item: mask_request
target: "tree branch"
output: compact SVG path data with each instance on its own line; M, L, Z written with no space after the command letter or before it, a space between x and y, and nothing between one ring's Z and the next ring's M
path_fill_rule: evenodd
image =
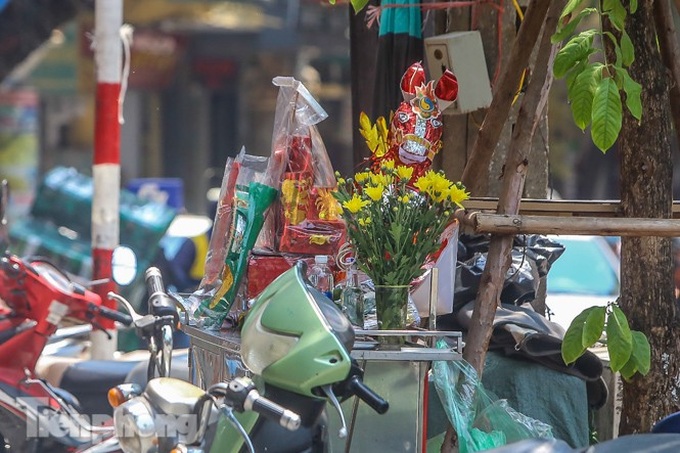
M488 179L488 170L490 161L507 118L520 81L522 71L528 64L531 53L538 39L550 2L545 0L531 0L513 45L507 65L494 94L491 105L488 109L471 152L470 158L463 172L461 179L470 192L477 195L483 181Z
M509 153L506 160L502 189L498 204L498 214L517 214L528 170L532 139L546 105L549 91L553 80L551 68L558 47L552 45L550 39L556 28L558 19L566 0L554 0L548 3L550 7L544 24L536 61L528 87L522 102L514 129ZM492 326L496 308L510 262L509 259L514 235L492 235L487 259L477 296L463 355L465 360L472 364L481 378L485 357L492 331Z
M680 46L677 39L677 34L673 17L670 0L657 0L654 5L654 17L663 63L669 70L671 78L669 98L673 120L678 141L680 144ZM675 0L676 6L680 13L680 0Z

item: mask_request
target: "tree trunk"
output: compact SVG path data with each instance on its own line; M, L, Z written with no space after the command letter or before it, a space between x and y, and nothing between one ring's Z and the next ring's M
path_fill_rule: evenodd
M632 329L640 330L648 336L651 347L651 371L644 377L637 375L623 386L623 405L620 428L622 434L647 432L655 422L664 416L679 410L678 377L680 373L680 331L672 278L671 238L640 237L622 239L621 289L620 305L628 317ZM652 0L639 1L639 8L635 15L629 16L626 28L635 47L635 61L630 70L630 75L642 85L643 116L640 124L625 111L619 143L621 155L621 198L623 213L627 217L670 218L672 202L672 176L670 115L668 105L669 79L656 44Z

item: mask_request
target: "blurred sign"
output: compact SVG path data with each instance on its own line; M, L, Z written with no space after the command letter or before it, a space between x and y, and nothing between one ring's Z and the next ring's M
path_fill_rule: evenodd
M238 67L237 63L231 60L212 58L195 58L192 64L194 72L204 84L208 88L216 90L224 87L231 83L235 83L238 72Z
M0 92L0 177L8 180L10 186L11 202L8 212L10 217L26 214L29 210L34 196L37 183L39 145L38 136L38 94L32 90L19 90L15 91Z
M135 31L131 50L131 60L129 86L135 88L144 88L155 89L167 87L172 83L176 68L184 47L182 43L174 36L151 30L141 30Z

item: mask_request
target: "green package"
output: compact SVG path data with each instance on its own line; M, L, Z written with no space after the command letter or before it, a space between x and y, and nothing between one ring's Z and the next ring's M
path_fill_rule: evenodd
M213 328L219 328L229 312L235 300L243 275L245 274L248 256L254 245L263 225L265 212L274 200L277 194L276 189L258 182L252 182L246 187L237 184L234 199L234 207L232 225L221 281L221 286L212 298L203 300L195 313L196 317L205 317L204 327Z

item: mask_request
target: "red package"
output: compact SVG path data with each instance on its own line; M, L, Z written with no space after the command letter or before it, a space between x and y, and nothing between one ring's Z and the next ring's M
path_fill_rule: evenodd
M301 83L291 78L276 78L273 83L280 87L272 144L272 154L267 171L269 183L279 189L279 200L272 207L258 245L271 251L305 255L324 254L334 256L345 237L345 226L341 218L341 207L331 192L337 188L333 169L324 144L315 124L326 118L326 113Z

